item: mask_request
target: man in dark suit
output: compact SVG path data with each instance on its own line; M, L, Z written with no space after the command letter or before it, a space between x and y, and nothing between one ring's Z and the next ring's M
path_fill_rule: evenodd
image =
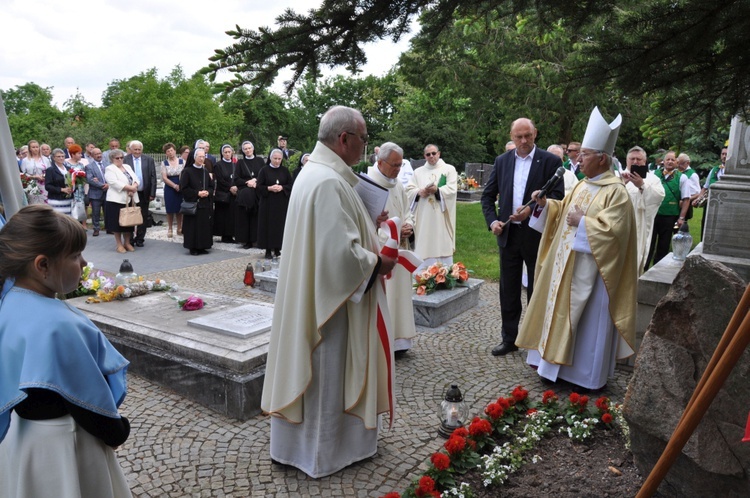
M109 186L106 182L104 175L104 167L102 163L102 151L98 148L94 148L90 155L92 159L85 167L86 178L89 185L89 196L92 212L93 236L98 236L100 231L100 215L106 199L106 192Z
M492 355L499 356L518 350L515 344L522 310L521 293L523 264L526 263L528 275L527 302L533 291L534 272L541 234L528 227L528 218L532 211L530 207L520 208L531 199L531 193L542 188L562 164L560 158L535 146L537 131L532 121L526 118L520 118L512 123L510 136L516 147L497 157L489 179L481 198L483 213L488 227L497 237L500 259L500 299L502 322L502 342L492 350ZM560 182L547 194L550 199L563 199L565 186ZM498 209L494 203L499 195Z
M144 223L138 226L133 241L137 247L143 247L146 233L146 226L149 216L149 204L151 200L155 199L156 191L156 169L154 159L147 155L143 155L143 144L139 141L135 140L130 143L131 154L125 156L124 162L130 165L135 172L139 183L138 187L139 205L143 218Z

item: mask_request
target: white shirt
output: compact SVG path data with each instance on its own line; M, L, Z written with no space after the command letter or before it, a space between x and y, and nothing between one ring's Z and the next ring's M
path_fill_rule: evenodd
M526 157L522 158L515 152L515 163L513 185L513 196L512 215L523 205L523 197L524 195L533 157L536 149L535 145L531 152Z

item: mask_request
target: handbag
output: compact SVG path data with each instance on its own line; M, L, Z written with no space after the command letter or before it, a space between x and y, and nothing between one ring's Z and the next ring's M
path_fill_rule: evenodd
M228 204L231 203L231 193L226 191L221 191L217 190L214 195L214 201L218 203Z
M119 218L119 225L122 227L131 227L143 224L143 219L140 207L136 206L132 197L131 197L125 207L120 209Z
M198 206L198 201L188 201L182 200L180 207L180 213L187 215L196 215ZM203 190L205 190L206 178L206 173L204 168L203 173Z
M87 212L85 202L79 201L74 200L71 207L71 216L78 221L82 222L86 221L87 217Z
M186 215L195 215L197 212L197 202L182 201L180 207L180 213Z

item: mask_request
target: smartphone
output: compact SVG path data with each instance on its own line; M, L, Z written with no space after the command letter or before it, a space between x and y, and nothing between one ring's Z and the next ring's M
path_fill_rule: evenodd
M632 173L636 173L637 174L643 179L645 179L647 175L648 171L648 166L645 165L643 166L632 165L630 169Z

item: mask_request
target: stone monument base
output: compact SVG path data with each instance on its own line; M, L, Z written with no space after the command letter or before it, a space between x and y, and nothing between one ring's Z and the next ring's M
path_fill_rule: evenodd
M146 295L108 303L88 304L85 297L69 300L72 304L84 312L105 334L114 345L131 363L129 371L170 389L185 397L231 418L245 420L260 412L260 405L268 348L270 321L264 322L263 315L271 316L268 312L255 314L247 309L248 301L217 294L199 293L206 305L202 310L188 312L181 310L170 296L162 292L153 292ZM253 328L254 333L236 334L232 330ZM237 307L243 307L244 312L231 315ZM252 304L272 310L271 305ZM181 297L188 297L190 293L180 292ZM238 319L236 324L229 323L234 318Z
M464 286L457 286L452 290L439 290L431 294L422 296L412 295L414 310L415 324L428 327L436 327L477 305L479 301L479 290L484 281L480 279L469 279ZM271 293L275 293L278 280L278 269L268 271L256 274L256 288Z

